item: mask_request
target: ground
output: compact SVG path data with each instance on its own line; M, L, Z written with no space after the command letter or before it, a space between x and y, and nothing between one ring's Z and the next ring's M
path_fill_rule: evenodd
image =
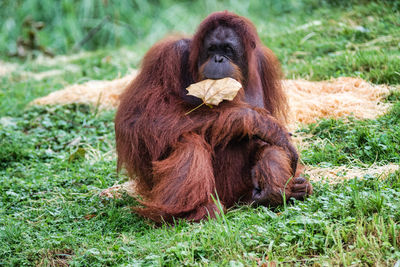
M265 266L269 263L289 265L366 265L393 266L400 258L400 172L390 168L400 164L400 73L400 18L398 2L353 1L262 1L244 5L238 1L188 2L165 0L156 4L141 2L131 5L123 0L118 8L106 0L97 5L89 1L75 3L65 0L61 6L49 1L29 0L22 5L17 1L1 5L0 15L7 22L0 26L0 50L14 52L22 21L28 13L36 20L43 20L48 24L39 34L41 44L58 55L52 60L35 51L36 58L16 59L0 52L0 265L10 266L31 265L53 266L82 265L96 266L105 265L200 265ZM255 23L262 39L280 58L287 79L327 80L344 76L361 78L372 84L387 84L393 91L380 101L391 106L384 115L368 119L349 117L338 119L324 119L300 127L293 133L303 141L300 147L302 160L309 168L334 170L336 176L344 177L351 173L353 178L330 183L329 171L313 173L315 193L305 201L287 204L277 209L237 207L216 219L196 224L180 222L174 227L158 227L130 211L136 201L124 194L120 200L99 197L101 190L127 181L125 173L117 176L113 118L116 110L103 110L94 105L71 104L62 106L29 106L32 100L75 83L81 84L93 79L110 80L124 76L137 68L141 57L153 42L174 29L190 34L208 12L227 8L248 17ZM111 21L88 42L74 50L73 46L85 37L85 32L99 23L107 13ZM392 170L386 175L380 175L387 169Z

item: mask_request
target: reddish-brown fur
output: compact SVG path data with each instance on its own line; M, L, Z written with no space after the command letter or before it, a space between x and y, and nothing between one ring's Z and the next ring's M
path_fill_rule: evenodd
M155 44L144 57L140 73L121 96L121 101L115 120L116 137L119 168L123 165L127 170L130 177L135 180L143 208L137 209L140 214L156 221L171 221L174 217L197 221L209 216L213 217L218 210L212 198L219 198L224 207L230 207L238 202L249 203L255 201L264 205L276 205L282 203L284 194L287 198L294 197L301 199L306 193L311 194L311 185L303 179L292 179L297 163L297 154L289 140L289 134L283 126L286 119L287 104L285 96L280 85L280 68L277 60L271 51L262 45L254 27L247 19L225 11L212 14L201 23L197 32L192 39L168 39ZM233 101L225 101L212 109L204 106L186 115L196 104L185 101L186 87L202 78L199 72L198 59L204 37L219 24L232 28L241 37L245 51L246 69L241 71L243 87ZM256 187L263 191L261 195L255 196L252 190ZM296 177L301 173L297 167Z

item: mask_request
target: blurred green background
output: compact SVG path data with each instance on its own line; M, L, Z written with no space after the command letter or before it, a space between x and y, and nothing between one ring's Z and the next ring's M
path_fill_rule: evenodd
M276 53L282 62L286 75L290 77L300 77L319 80L327 76L334 77L345 75L360 76L376 83L400 83L399 68L400 30L399 1L290 0L286 1L214 1L154 0L150 1L70 0L55 1L51 0L1 0L0 5L0 58L10 60L9 56L18 54L17 39L28 40L32 26L26 26L28 20L32 23L43 22L43 29L34 31L36 41L43 49L56 55L63 54L71 54L81 50L93 50L125 47L141 56L155 42L170 33L193 34L199 22L211 12L221 10L228 10L250 18L256 26L262 41ZM374 69L384 70L383 76L375 73ZM36 50L29 54L35 56Z
M313 18L313 11L322 6L344 6L351 9L351 1L296 0L280 1L214 1L208 0L202 1L156 0L147 1L141 0L123 0L119 1L101 0L18 0L14 1L4 0L0 2L0 16L3 22L1 25L0 48L11 51L16 50L15 41L22 33L22 25L25 18L29 16L36 21L41 21L45 23L45 28L40 33L40 40L42 44L51 48L58 53L67 53L78 42L84 38L88 31L100 23L106 17L110 18L95 36L83 47L89 50L111 46L116 47L141 42L151 43L171 31L183 32L190 34L194 32L196 26L205 16L214 11L227 9L249 17L258 25L263 25L260 30L263 38L288 31L310 19L304 14L308 14ZM268 27L269 23L280 21L280 29ZM300 17L295 17L281 16L289 13L303 14Z

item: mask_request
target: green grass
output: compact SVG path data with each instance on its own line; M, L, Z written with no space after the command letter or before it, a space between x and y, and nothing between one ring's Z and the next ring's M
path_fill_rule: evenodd
M387 114L375 120L369 120L359 121L348 117L346 121L339 119L325 119L310 125L299 131L311 135L307 137L303 140L311 144L302 152L302 160L307 164L314 164L323 163L328 166L333 165L371 165L376 162L382 164L390 162L400 163L400 102L397 102Z
M298 77L319 80L342 76L358 76L374 83L385 83L395 87L400 84L399 66L400 18L398 1L322 1L317 0L289 1L240 1L72 1L28 0L30 1L0 1L0 16L5 23L0 23L0 59L18 64L16 70L0 79L0 266L17 266L26 265L53 266L69 264L73 266L136 265L141 266L217 266L257 266L270 261L283 265L393 266L400 258L400 171L395 172L383 181L380 177L365 176L332 185L321 182L314 183L315 193L304 202L296 202L277 209L237 207L216 219L195 224L180 222L174 227L167 226L159 227L131 212L134 201L128 195L118 200L100 198L98 194L103 189L127 180L124 175L117 176L113 119L115 111L97 111L95 107L83 105L40 107L27 106L31 100L74 83L81 83L93 79L110 79L127 74L130 69L138 67L140 59L151 44L173 30L191 34L199 22L211 11L228 9L249 17L255 24L263 41L278 54L288 79ZM398 90L392 92L386 99L394 105L389 113L377 119L360 121L352 118L334 120L325 119L299 130L307 134L309 146L301 152L303 161L309 165L338 166L365 166L400 162L400 95ZM37 51L33 53L40 58L23 60L7 57L15 48L15 39L24 32L20 25L27 14L46 23L46 28L38 34L40 43L58 54L72 54L68 59L44 60ZM107 14L111 20L83 47L78 56L72 47ZM32 75L58 69L58 74L37 81Z
M21 66L14 71L11 75L0 77L1 88L0 95L0 116L11 116L22 113L25 106L37 97L46 95L53 91L61 89L70 84L86 82L90 80L111 80L119 76L123 76L130 72L128 70L138 66L139 56L132 52L122 49L117 51L101 50L89 53L85 53L79 58L68 60L64 63L60 64L60 62L54 61L49 63L45 61L39 63L36 61L27 61ZM59 75L50 76L39 80L29 76L28 72L34 74L52 70L60 71Z
M132 199L126 196L120 200L101 199L97 195L102 189L111 186L117 181L122 182L124 178L115 176L115 157L111 156L113 134L112 111L94 115L91 107L79 105L60 107L30 108L23 116L10 119L8 125L0 127L0 133L15 142L8 146L18 148L17 154L1 153L3 165L0 174L0 264L8 265L39 264L47 265L56 262L67 261L73 265L110 265L130 263L149 265L197 265L218 263L224 265L254 265L259 261L269 260L290 264L311 264L315 262L348 265L357 264L368 265L393 263L400 255L400 171L383 181L373 177L364 177L364 180L356 179L332 186L320 183L315 184L315 193L304 202L299 202L274 210L245 207L238 208L214 220L197 224L180 223L174 227L155 228L153 224L131 213ZM85 156L74 157L78 148L83 149Z
M0 262L6 265L39 264L49 264L56 261L67 260L74 265L109 265L129 263L164 265L186 264L190 265L211 263L251 265L267 259L285 263L300 263L329 262L333 264L388 264L400 256L400 226L400 172L395 173L382 182L375 177L367 177L363 180L355 179L333 186L319 183L315 184L315 194L304 202L300 202L272 211L266 208L254 209L246 206L234 210L214 220L197 224L180 223L175 227L155 228L153 224L131 213L130 206L134 204L128 196L118 200L101 200L97 195L101 190L123 180L115 174L115 158L109 152L113 150L113 111L93 115L93 108L82 105L69 105L62 107L34 107L27 110L24 116L9 119L7 126L0 127L0 134L7 137L2 147L14 148L15 154L1 153L2 170L0 176L1 215L0 220ZM80 147L86 154L82 157L73 157Z

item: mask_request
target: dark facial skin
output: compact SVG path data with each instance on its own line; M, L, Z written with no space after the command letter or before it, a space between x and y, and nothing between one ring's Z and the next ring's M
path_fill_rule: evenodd
M202 76L206 79L219 79L228 77L237 78L237 72L241 70L245 67L243 61L244 49L239 36L230 28L222 26L219 26L207 35L204 41L202 56L199 63Z

